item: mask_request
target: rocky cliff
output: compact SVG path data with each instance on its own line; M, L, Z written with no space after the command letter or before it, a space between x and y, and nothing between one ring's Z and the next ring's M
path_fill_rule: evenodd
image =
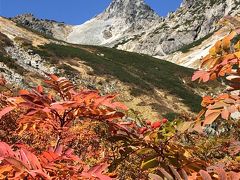
M68 42L82 44L86 44L101 45L113 47L120 43L120 44L125 43L129 41L134 38L140 37L141 35L145 33L153 26L161 22L161 18L142 0L113 0L109 7L105 11L94 18L81 25L73 27L73 31L69 34L66 40Z
M142 0L114 0L106 10L102 14L80 26L76 26L66 39L68 42L86 44L95 44L116 47L120 49L148 54L155 56L162 56L173 52L189 44L202 38L215 31L219 27L215 24L224 16L227 15L236 14L239 12L240 2L236 0L184 0L179 9L175 12L170 14L165 18L161 18Z
M70 25L66 25L62 22L58 22L53 20L41 19L34 17L34 15L29 13L30 14L23 14L10 19L17 23L17 24L28 28L32 30L48 36L51 37L62 40L66 39L66 35L70 33L71 31L71 27Z

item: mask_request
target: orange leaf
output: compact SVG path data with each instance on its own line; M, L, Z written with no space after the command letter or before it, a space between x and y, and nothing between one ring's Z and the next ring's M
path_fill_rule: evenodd
M216 104L210 105L207 107L210 109L217 109L222 108L227 105L223 102L219 101L219 102L214 103Z
M43 87L39 85L40 86L36 86L38 87L36 88L39 93L43 93Z
M59 78L55 75L53 74L51 74L49 75L52 80L57 81L58 81Z
M13 169L12 166L8 165L1 165L0 170L0 177L1 179L1 175L5 172L8 172L12 170ZM3 177L2 179L4 179Z
M215 52L218 54L220 54L222 50L221 45L222 47L222 43L223 42L220 41L216 42L216 43L214 47L215 47Z
M216 73L212 73L210 77L210 80L215 80L217 78L217 74Z
M200 78L206 74L208 72L204 71L200 70L201 71L196 71L192 77L192 81L194 81Z
M29 95L31 93L27 90L20 90L18 94L21 95Z
M216 111L218 112L214 112L205 117L204 124L205 125L211 124L218 118L221 113L221 111Z
M218 96L218 98L224 100L228 98L229 98L229 94L222 94Z
M209 81L210 78L210 74L209 73L205 73L203 77L202 75L202 79L204 83L205 82Z
M224 38L223 38L222 42L222 46L224 50L229 50L231 42L231 40L235 37L236 33L236 32L233 31L233 32L229 34L229 35Z
M221 116L222 118L227 120L229 118L230 112L226 109L225 109L221 112Z

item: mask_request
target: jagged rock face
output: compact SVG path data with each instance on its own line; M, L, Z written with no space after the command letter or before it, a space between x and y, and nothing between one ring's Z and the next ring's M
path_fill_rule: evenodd
M129 19L129 21L133 21L143 19L154 20L158 19L158 15L147 5L145 4L143 0L113 0L113 1L110 5L105 11L102 15L103 17L104 15L106 19L117 17Z
M135 36L139 36L141 34L145 32L152 26L160 22L161 18L142 0L114 0L105 11L89 21L79 26L75 26L72 31L67 38L66 41L73 43L86 44L92 44L96 45L113 46L123 41L127 41Z
M20 15L13 18L11 19L15 22L21 24L21 25L26 26L41 33L51 36L53 36L52 30L53 26L53 22L52 21L48 21L37 19L32 15L34 14L23 14L25 15Z
M125 50L128 50L131 46L131 50L152 55L157 56L165 55L176 51L186 45L190 44L195 41L215 31L218 27L216 24L223 16L231 14L235 14L239 11L240 7L240 3L238 1L234 0L185 0L177 11L168 15L163 21L149 31L137 41L131 41L120 46L118 48Z
M38 19L31 14L23 14L10 19L12 20L18 24L22 25L33 30L41 33L48 36L56 38L62 40L64 40L66 36L66 34L70 33L71 29L71 26L66 25L63 23L57 22L53 20L42 19Z

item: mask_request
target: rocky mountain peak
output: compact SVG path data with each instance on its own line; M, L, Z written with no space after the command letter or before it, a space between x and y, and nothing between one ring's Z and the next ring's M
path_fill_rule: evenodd
M185 7L183 6L187 7L191 6L194 2L194 0L184 0L183 1L181 4L181 7ZM197 0L195 0L195 1L199 1Z
M25 13L27 14L22 14L15 17L16 18L29 19L34 19L34 15L31 13Z
M137 20L139 19L143 19L154 20L159 18L159 16L152 10L150 6L147 5L144 1L145 0L113 0L112 2L104 12L102 15L103 16L108 19L111 18L129 18Z

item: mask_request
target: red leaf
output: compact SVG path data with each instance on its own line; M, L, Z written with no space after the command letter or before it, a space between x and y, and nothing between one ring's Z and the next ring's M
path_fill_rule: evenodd
M152 123L150 120L146 120L146 124L149 125L153 124Z
M0 142L0 157L13 157L15 154L12 150L10 146L4 142Z
M111 178L107 176L102 174L103 171L108 167L107 163L103 163L99 165L97 165L91 168L87 171L83 171L81 175L84 177L89 178L94 178L94 177L99 179L102 180L111 180Z
M238 110L235 105L233 105L227 108L230 113L233 113L238 111Z
M147 129L147 127L143 127L139 129L139 133L141 134L145 134L144 133Z
M198 79L203 76L206 72L204 71L200 71L202 70L194 72L194 75L192 77L192 81L194 81Z
M231 180L239 180L240 178L240 173L230 172L228 174L228 179Z
M36 88L39 93L43 93L43 87L39 85L40 86L36 86L38 87Z
M211 173L213 172L218 174L218 179L221 180L226 180L227 179L227 175L225 170L222 168L215 166L210 166L212 167L208 167L207 170L210 174Z
M168 119L164 118L163 117L162 122L163 124L168 122Z
M200 170L199 173L204 180L212 180L212 179L208 172L204 171L205 170Z
M36 156L32 153L24 149L22 149L23 153L24 151L28 158L28 162L29 161L31 166L33 170L42 170L42 167L37 157L38 156Z
M154 129L161 127L162 123L159 121L155 122L150 126Z
M5 108L0 111L0 119L5 115L17 107L11 106L9 106Z
M63 146L62 145L58 145L55 150L54 152L59 155L61 155L63 150Z

